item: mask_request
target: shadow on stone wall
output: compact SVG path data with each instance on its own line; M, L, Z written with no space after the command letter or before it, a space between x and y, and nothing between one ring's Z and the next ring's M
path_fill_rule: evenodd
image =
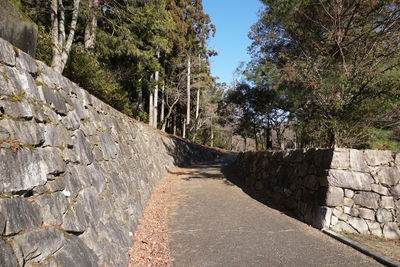
M327 174L333 154L333 150L321 150L314 149L306 151L302 150L282 151L266 151L257 153L251 152L239 154L237 160L228 167L224 168L223 172L230 181L240 187L245 192L254 199L270 207L278 210L291 217L298 219L315 227L322 228L323 221L326 211L323 207L325 205L327 192Z

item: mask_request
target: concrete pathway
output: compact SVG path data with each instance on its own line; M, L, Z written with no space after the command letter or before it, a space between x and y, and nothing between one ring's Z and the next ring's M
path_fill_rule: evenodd
M170 247L174 266L279 266L380 266L377 262L325 235L318 230L285 215L255 200L245 193L238 187L227 180L220 170L229 163L229 158L225 159L177 171L171 187L173 193L169 212Z

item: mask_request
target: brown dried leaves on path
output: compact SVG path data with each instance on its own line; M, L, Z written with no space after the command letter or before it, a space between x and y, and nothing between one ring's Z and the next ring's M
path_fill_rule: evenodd
M143 215L139 222L137 230L134 236L134 245L130 253L131 258L129 266L171 266L171 260L168 237L167 206L171 192L170 184L171 184L172 175L169 175L161 180L154 189L152 195L143 212Z

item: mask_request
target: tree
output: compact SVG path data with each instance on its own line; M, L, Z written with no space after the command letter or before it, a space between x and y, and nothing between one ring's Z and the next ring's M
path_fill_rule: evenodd
M250 35L253 43L250 49L253 54L253 62L260 66L269 66L268 79L272 79L277 90L284 92L290 104L290 115L296 122L302 146L314 145L327 147L338 146L359 146L366 142L369 136L365 129L371 128L379 114L390 112L399 97L400 79L396 74L399 69L399 62L400 51L398 43L400 36L398 19L400 12L398 1L393 0L332 0L328 1L318 0L279 1L275 0L263 0L265 7L257 24L253 26Z
M69 28L68 38L66 34L65 9L63 0L51 0L51 21L52 27L51 31L52 51L52 60L51 67L57 72L62 73L67 62L68 58L72 45L74 39L75 31L78 19L80 0L73 0L72 16Z

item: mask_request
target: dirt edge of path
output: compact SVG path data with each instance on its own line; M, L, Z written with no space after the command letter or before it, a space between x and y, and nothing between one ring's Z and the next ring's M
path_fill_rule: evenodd
M130 260L129 265L130 267L137 266L171 266L171 256L169 247L168 228L168 205L171 195L171 182L174 174L169 174L158 182L153 191L151 196L144 209L142 217L139 221L138 227L133 238L134 240L133 247L130 252Z

